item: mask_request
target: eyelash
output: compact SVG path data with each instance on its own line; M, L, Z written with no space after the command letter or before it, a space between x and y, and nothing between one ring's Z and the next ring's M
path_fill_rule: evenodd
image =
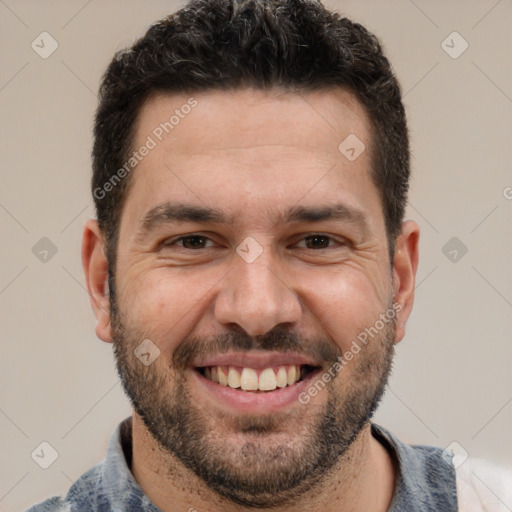
M203 235L197 234L191 234L179 237L175 239L169 239L163 242L162 245L164 247L170 247L174 246L178 243L183 241L187 239L204 239L208 241L213 241L208 237ZM332 237L328 235L321 233L311 233L302 237L297 243L301 242L309 238L320 237L329 239L329 243L330 242L336 243L342 245L347 245L347 243L343 241L337 241ZM179 248L189 251L194 251L202 249L208 249L212 247L201 247L198 249L187 248L179 245ZM301 249L308 249L317 251L322 250L333 248L330 244L328 247L322 247L318 249L313 249L306 247L301 247Z

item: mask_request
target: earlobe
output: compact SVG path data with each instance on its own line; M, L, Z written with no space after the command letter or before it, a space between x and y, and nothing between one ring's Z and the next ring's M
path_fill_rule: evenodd
M82 262L87 288L94 314L96 318L96 333L99 338L106 342L112 342L112 337L110 321L109 289L108 286L108 266L103 235L96 220L88 220L84 228L82 243Z
M414 299L415 278L419 259L419 227L417 223L409 220L402 223L402 231L395 244L395 254L393 264L393 279L394 303L398 303L402 306L400 310L397 309L397 319L395 335L395 344L402 340L405 334L405 328L407 320L412 310Z

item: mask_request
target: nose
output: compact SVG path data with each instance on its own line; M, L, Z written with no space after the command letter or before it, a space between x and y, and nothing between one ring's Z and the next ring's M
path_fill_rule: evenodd
M297 295L279 272L279 266L273 264L272 258L266 256L265 252L255 261L249 263L236 256L233 268L227 274L222 283L222 287L216 299L215 308L215 316L217 321L225 326L231 327L235 324L245 330L248 335L255 336L265 334L280 324L292 324L298 322L302 313L301 305Z

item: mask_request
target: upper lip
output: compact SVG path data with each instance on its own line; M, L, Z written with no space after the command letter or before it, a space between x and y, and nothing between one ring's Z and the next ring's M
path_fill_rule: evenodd
M295 353L269 352L232 352L228 353L213 355L203 358L194 362L193 367L223 366L235 366L252 368L257 369L261 369L281 365L301 365L320 366L319 363L303 355Z

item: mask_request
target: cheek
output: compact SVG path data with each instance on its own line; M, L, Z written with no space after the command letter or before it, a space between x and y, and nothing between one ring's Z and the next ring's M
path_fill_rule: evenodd
M198 317L207 303L208 292L211 288L213 283L201 276L190 273L185 276L179 276L170 269L163 268L153 270L140 275L136 278L126 279L126 285L123 289L123 313L130 324L157 344L162 352L170 356L175 348L190 331L197 322Z
M315 318L320 328L337 343L342 350L346 350L350 344L364 329L373 325L379 317L387 308L388 302L381 289L371 277L364 273L353 270L345 269L345 271L334 274L322 273L310 274L303 279L306 290L303 295L307 308Z

